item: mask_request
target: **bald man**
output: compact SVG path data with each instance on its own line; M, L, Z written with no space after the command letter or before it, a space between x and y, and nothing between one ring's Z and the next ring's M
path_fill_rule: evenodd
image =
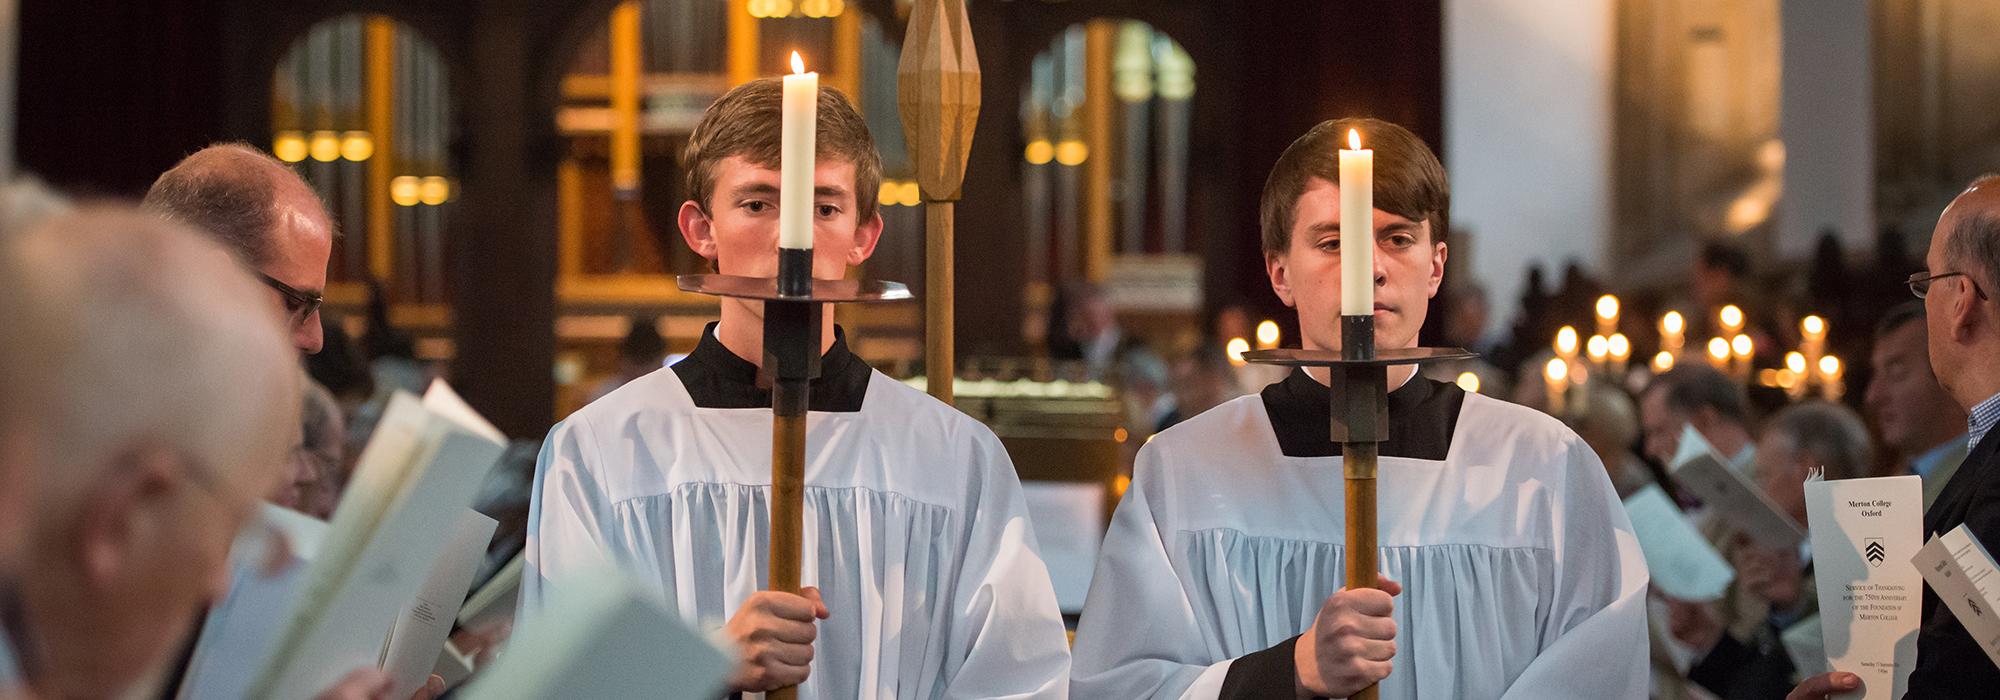
M266 295L284 313L291 344L304 354L318 353L323 343L318 312L326 284L328 264L335 228L317 194L296 171L264 152L243 144L219 144L197 151L160 176L147 192L143 205L148 210L208 233L238 257L269 290Z
M1925 512L1926 540L1963 525L1990 549L2000 545L2000 435L1991 432L2000 421L2000 215L2000 176L1988 175L1976 181L1947 207L1934 230L1923 270L1910 277L1911 291L1924 302L1928 355L1940 386L1968 415L1968 455ZM1926 584L1922 602L1916 666L1909 677L1907 699L1989 697L2000 684L2000 672L1948 606ZM1794 700L1818 698L1857 687L1859 677L1839 670L1807 679L1788 696Z
M51 697L107 697L131 692L169 660L199 608L219 596L227 581L226 552L258 500L279 480L298 419L298 375L294 354L264 308L243 302L258 286L220 249L191 230L129 209L82 211L0 240L0 315L9 322L8 366L30 365L44 377L9 404L34 403L21 422L38 481L24 572L15 586L21 612L15 633L29 682L38 694Z

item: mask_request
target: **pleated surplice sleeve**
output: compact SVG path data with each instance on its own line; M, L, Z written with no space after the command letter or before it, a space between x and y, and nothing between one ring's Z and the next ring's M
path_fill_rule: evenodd
M1575 435L1568 436L1561 499L1554 509L1555 572L1550 611L1541 631L1541 650L1515 680L1502 698L1643 698L1648 695L1648 650L1645 595L1649 575L1629 521L1597 456Z
M1072 695L1078 698L1216 698L1231 660L1215 658L1169 557L1168 547L1148 495L1162 468L1159 453L1150 444L1140 450L1132 483L1114 512L1091 581L1074 648Z
M1070 652L1050 576L1037 548L1022 489L1009 458L996 436L982 426L966 425L968 457L975 465L968 513L972 521L949 612L953 617L941 692L925 693L930 697L975 699L1028 698L1058 699L1069 697Z
M602 562L614 561L608 541L611 504L597 472L603 465L595 459L596 451L588 422L577 416L552 428L537 458L525 546L525 561L517 619L526 619L543 605L552 588L567 574L591 570Z

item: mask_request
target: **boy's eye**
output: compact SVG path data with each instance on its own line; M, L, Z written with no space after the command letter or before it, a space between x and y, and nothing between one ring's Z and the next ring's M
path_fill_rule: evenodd
M772 208L769 203L759 200L750 200L743 203L741 206L748 211L752 213L762 213Z
M1340 247L1340 240L1337 238L1330 238L1321 241L1318 246L1320 249L1328 251L1338 251Z
M840 211L838 207L834 205L828 205L825 204L817 206L818 216L830 218L836 216Z

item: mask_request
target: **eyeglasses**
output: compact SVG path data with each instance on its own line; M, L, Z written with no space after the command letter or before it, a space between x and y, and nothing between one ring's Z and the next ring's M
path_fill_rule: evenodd
M301 323L319 310L324 300L322 294L310 294L296 289L260 271L258 275L262 282L278 292L283 298L290 322L295 325Z

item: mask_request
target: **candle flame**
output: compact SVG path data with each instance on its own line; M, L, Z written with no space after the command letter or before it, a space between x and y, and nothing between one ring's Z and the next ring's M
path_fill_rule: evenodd
M1731 348L1734 354L1739 357L1747 357L1751 355L1754 349L1752 340L1748 335L1738 334L1731 341Z
M1652 364L1653 368L1656 373L1663 373L1673 368L1675 360L1673 353L1666 351L1661 351L1655 355Z
M1807 369L1807 361L1802 353L1794 351L1786 354L1785 363L1787 369L1796 374L1804 374Z
M1802 330L1806 336L1815 336L1819 335L1825 331L1826 327L1824 319L1816 315L1809 315L1802 320Z
M1550 360L1546 363L1544 373L1546 378L1551 382L1560 382L1566 379L1568 374L1568 363L1558 357Z
M1822 374L1828 377L1838 377L1841 372L1841 362L1836 356L1830 355L1820 357L1819 368Z
M791 65L795 74L801 74L805 73L803 61L801 55L796 51L792 51L790 59Z
M1558 332L1555 342L1555 348L1559 354L1568 355L1575 353L1578 347L1579 341L1578 334L1574 327L1564 325Z
M1348 135L1348 143L1351 150L1360 150L1361 148L1358 132L1356 129L1350 129Z
M1661 324L1662 330L1666 333L1672 335L1678 335L1682 333L1685 328L1685 318L1677 311L1669 311L1663 316Z
M1480 385L1480 379L1474 372L1463 372L1457 377L1455 382L1458 387L1467 392L1472 393L1479 393Z
M1595 309L1598 318L1608 320L1615 319L1619 314L1619 299L1613 295L1607 294L1602 296L1597 300Z

